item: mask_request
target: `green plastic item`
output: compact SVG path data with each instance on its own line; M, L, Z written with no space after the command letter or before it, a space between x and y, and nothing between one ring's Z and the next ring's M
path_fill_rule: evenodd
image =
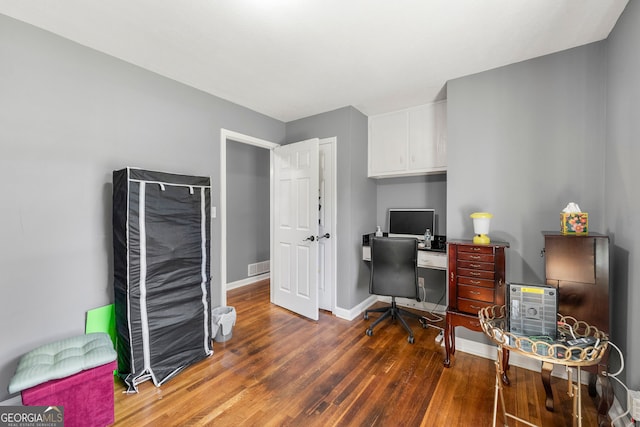
M114 304L112 304L87 311L86 316L85 334L99 332L103 332L108 334L113 344L113 348L117 350L117 343L115 323L115 307ZM117 370L113 372L117 376Z

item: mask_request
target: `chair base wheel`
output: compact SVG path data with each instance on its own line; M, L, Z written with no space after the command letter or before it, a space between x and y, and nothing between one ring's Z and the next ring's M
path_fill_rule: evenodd
M390 307L385 307L369 309L364 311L363 316L365 320L368 320L370 312L382 313L373 323L369 325L365 332L366 336L373 336L373 329L382 321L389 319L393 321L398 320L402 326L408 334L408 342L412 344L414 343L414 335L404 316L408 318L417 318L421 323L423 328L429 326L423 322L423 318L410 311L401 309L397 305L394 297L392 297L392 302Z

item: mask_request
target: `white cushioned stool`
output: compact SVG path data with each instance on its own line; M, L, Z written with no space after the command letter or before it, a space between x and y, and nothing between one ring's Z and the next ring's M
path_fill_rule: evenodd
M117 367L117 354L107 333L91 333L62 340L41 346L24 355L20 360L16 372L9 385L9 393L21 392L23 404L30 406L62 406L64 410L64 426L103 427L114 423L114 379L113 372Z

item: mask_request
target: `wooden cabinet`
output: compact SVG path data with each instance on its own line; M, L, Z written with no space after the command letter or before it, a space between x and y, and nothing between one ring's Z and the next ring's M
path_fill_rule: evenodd
M558 312L565 316L570 316L594 326L608 334L610 333L609 266L609 236L591 232L585 235L565 235L558 232L543 231L545 246L545 269L546 283L557 288L559 301ZM599 425L609 425L608 411L613 400L612 388L607 376L601 376L600 398L598 405L598 414ZM589 394L595 397L597 393L596 383L600 373L606 372L607 356L597 365L583 368L590 373L589 384ZM553 398L550 385L551 370L543 366L542 377L547 395L546 408L553 411Z
M445 338L446 357L444 363L445 368L450 366L450 355L455 353L455 328L461 326L474 331L482 332L478 317L478 310L488 306L505 304L505 249L509 247L509 243L501 242L496 242L486 245L478 245L470 241L449 241L448 246L448 306L446 315ZM509 356L506 352L505 359Z
M446 172L446 143L447 139L446 124L446 101L441 101L436 103L424 105L404 110L369 117L368 172L369 177L387 177L417 175Z
M546 283L558 288L559 302L558 311L563 315L568 315L584 321L609 334L609 241L608 236L595 233L590 233L586 235L564 235L558 232L543 232L545 241L545 269Z

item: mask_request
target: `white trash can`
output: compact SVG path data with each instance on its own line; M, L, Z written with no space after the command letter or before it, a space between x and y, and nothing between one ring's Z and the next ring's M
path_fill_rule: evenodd
M211 320L212 324L212 336L216 342L224 342L228 340L232 337L232 331L236 321L236 311L234 307L222 306L220 307L212 308L212 316Z

